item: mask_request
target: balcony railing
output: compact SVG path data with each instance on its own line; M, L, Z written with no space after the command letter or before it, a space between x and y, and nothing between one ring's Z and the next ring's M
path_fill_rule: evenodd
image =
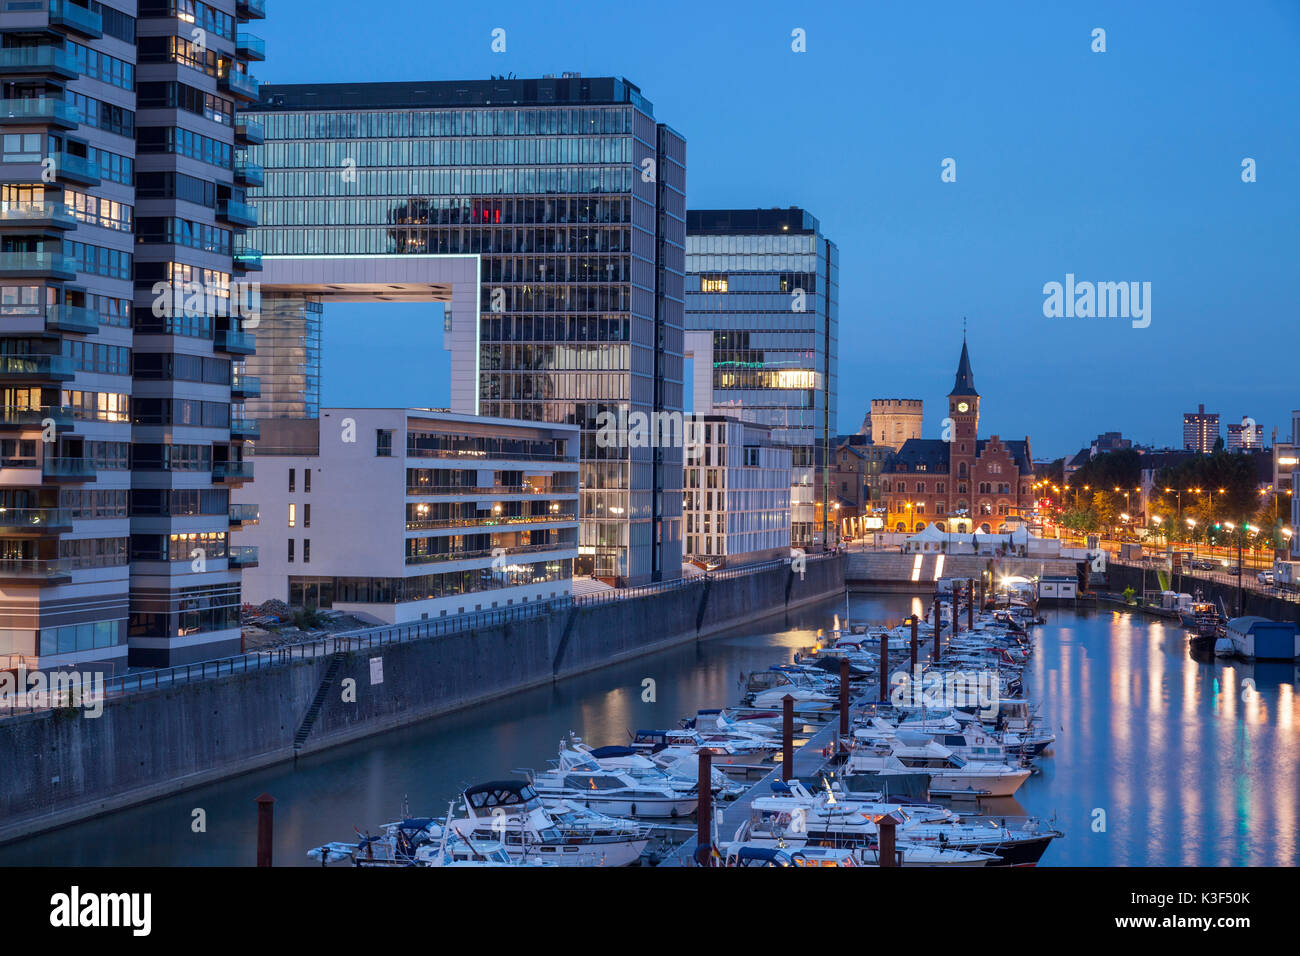
M16 406L0 406L0 426L15 427L26 427L33 426L42 427L51 422L58 426L66 427L74 421L73 409L66 406L42 406L38 407Z
M69 179L87 185L98 185L101 180L101 172L99 166L95 161L63 151L54 154L54 174L56 178Z
M504 525L520 525L577 521L577 513L551 513L544 515L522 516L496 516L485 518L458 518L452 519L418 518L408 518L406 522L406 530L411 531L456 528L494 527Z
M63 527L69 527L71 523L70 510L59 508L8 508L0 507L0 532L11 534Z
M447 496L464 495L512 495L527 494L556 496L572 496L578 493L576 486L572 488L556 487L540 488L523 484L514 486L450 486L418 485L406 487L408 496L431 495L443 495Z
M47 98L11 99L0 99L0 123L13 125L52 122L72 128L81 122L81 112L74 106L61 100Z
M99 314L92 309L64 304L49 306L46 313L46 330L85 334L96 334L99 328Z
M225 75L218 78L218 87L221 91L253 101L259 99L259 82L255 77L237 70L229 70Z
M490 557L494 557L494 549L423 554L407 554L405 564L422 564ZM554 543L520 546L503 549L496 549L498 554L503 550L506 555L523 554L555 551L572 550L577 548L576 542L559 542Z
M69 564L63 559L46 560L42 559L7 559L0 559L0 579L19 580L37 584L71 580Z
M231 568L239 567L240 568L253 567L258 565L258 546L230 546L228 556L228 563Z
M7 48L0 50L0 74L21 74L44 73L58 75L68 79L76 79L80 73L78 62L73 56L63 49L49 45Z
M259 505L237 503L229 505L229 522L233 525L246 525L259 523Z
M264 39L256 35L241 31L236 34L236 54L246 59L262 61L266 59L266 47Z
M253 463L242 461L214 463L212 473L214 481L227 482L249 481L253 479Z
M233 397L240 397L247 398L260 396L260 376L239 375L232 378L231 390Z
M49 19L51 24L63 26L88 37L97 38L102 36L102 15L64 0L49 0Z
M219 199L217 206L217 217L223 219L234 224L249 227L255 227L258 223L257 210L252 206L230 199Z
M259 424L256 419L236 418L231 420L230 433L232 438L249 439L257 439L260 435Z
M71 359L60 355L2 355L0 359L0 379L9 380L41 379L58 380L67 380L75 377L75 370Z
M0 256L0 277L48 277L69 280L76 279L76 261L59 253L35 252L2 252Z
M70 208L60 202L0 202L0 225L16 225L32 227L45 225L62 228L76 228L77 220Z
M244 248L235 250L232 256L232 261L234 268L244 271L261 271L263 266L262 261L262 254L260 250Z
M94 479L98 472L94 459L71 457L58 457L54 458L46 457L42 465L42 472L45 477L82 480Z
M264 168L259 164L243 159L236 159L234 166L234 173L236 178L246 185L251 186L262 186L264 182Z
M234 354L255 354L256 336L248 333L225 330L218 330L214 337L214 348L218 351L222 351Z
M263 19L266 17L265 0L237 0L236 7L237 16L242 20Z
M264 143L265 134L263 123L244 117L237 117L235 123L235 131L237 139L249 144L258 145Z

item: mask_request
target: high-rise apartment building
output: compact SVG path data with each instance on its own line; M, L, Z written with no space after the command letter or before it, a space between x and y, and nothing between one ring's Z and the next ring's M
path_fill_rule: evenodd
M772 428L772 440L793 448L791 503L793 548L819 547L834 536L833 496L830 491L831 440L837 415L838 248L822 234L818 220L803 209L690 210L687 215L686 262L686 330L695 366L695 412L732 415Z
M1220 436L1219 417L1218 413L1206 413L1204 404L1199 404L1197 412L1185 413L1183 421L1184 449L1206 454L1212 452Z
M1226 450L1230 452L1257 450L1261 449L1264 444L1263 426L1258 424L1252 419L1244 416L1240 423L1228 423L1227 430Z
M229 551L229 486L247 478L240 434L232 435L232 376L254 343L229 303L242 258L237 233L253 221L242 197L254 174L237 160L236 106L258 95L247 64L263 57L262 41L237 29L241 23L264 16L262 0L86 0L0 0L0 345L3 400L0 404L0 469L0 662L41 668L173 664L219 656L239 648L240 555Z
M266 257L452 255L480 256L479 326L470 346L453 346L453 368L477 368L477 387L462 395L453 384L452 412L581 426L579 571L632 584L680 576L682 447L597 444L600 415L651 415L682 410L682 311L685 229L685 140L655 118L653 105L626 79L562 77L409 83L320 84L267 87L246 115L265 126L266 142L251 157L265 168L265 184L252 192L260 217L255 243ZM263 410L279 415L299 406L308 417L319 402L302 393L319 377L319 350L312 354L313 328L320 328L310 300L282 305L273 296L264 303L264 330L256 361L283 376L278 384L259 373Z

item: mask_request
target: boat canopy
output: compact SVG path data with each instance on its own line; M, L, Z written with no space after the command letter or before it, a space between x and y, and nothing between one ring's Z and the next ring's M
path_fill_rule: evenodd
M592 757L599 759L622 757L630 756L638 754L637 750L631 747L618 745L612 745L592 749L590 753Z
M465 800L475 809L496 806L520 805L537 798L536 792L530 784L521 780L506 780L502 781L493 781L467 788L464 793Z

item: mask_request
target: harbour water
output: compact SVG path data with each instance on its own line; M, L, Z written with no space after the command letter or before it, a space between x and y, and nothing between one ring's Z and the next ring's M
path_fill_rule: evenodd
M1059 739L1014 798L987 802L984 812L1038 815L1066 833L1049 848L1040 865L1293 865L1300 862L1300 813L1293 786L1300 772L1300 707L1295 696L1296 667L1192 660L1181 627L1124 613L1047 609L1047 623L1034 629L1037 650L1025 674L1026 691ZM594 745L621 743L637 728L675 726L680 717L739 699L739 674L789 660L845 612L843 600L792 612L789 617L605 669L448 716L2 847L0 865L251 865L255 858L255 796L265 791L275 797L275 865L310 865L306 849L396 819L405 800L414 814L442 815L463 785L511 775L513 768L542 768L570 729ZM853 621L897 622L922 604L906 595L854 594L849 605Z

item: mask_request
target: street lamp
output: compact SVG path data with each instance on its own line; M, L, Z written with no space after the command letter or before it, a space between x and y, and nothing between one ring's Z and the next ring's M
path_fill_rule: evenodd
M1197 522L1192 518L1187 518L1186 521L1193 545L1194 557L1198 556L1199 552L1198 552L1194 535Z

